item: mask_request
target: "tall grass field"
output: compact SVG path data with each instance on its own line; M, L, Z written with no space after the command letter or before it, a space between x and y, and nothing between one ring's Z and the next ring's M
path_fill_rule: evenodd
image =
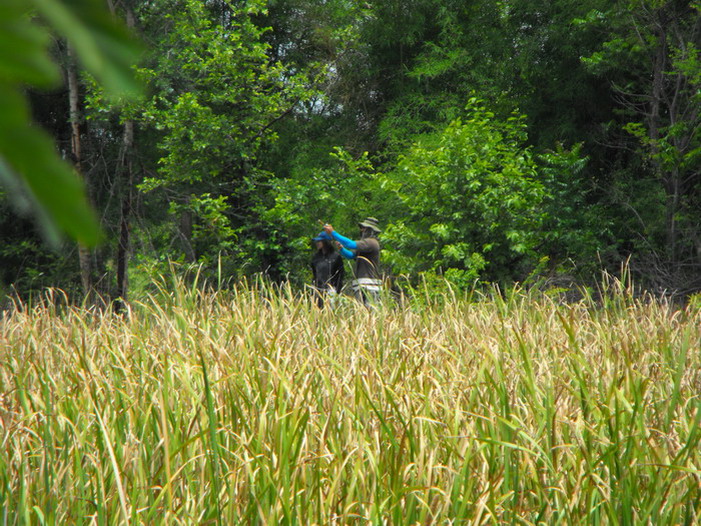
M244 285L223 292L202 292L176 281L131 306L127 316L66 306L57 291L32 307L17 305L0 319L0 525L33 524L538 524L701 524L701 312L697 306L677 307L647 298L635 299L619 287L599 299L567 304L528 292L488 293L469 297L416 297L405 304L368 309L351 302L323 310L289 290Z

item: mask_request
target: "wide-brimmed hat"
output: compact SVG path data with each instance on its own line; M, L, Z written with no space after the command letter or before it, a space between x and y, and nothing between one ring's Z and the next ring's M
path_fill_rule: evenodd
M316 237L312 238L312 241L316 242L321 241L330 241L332 240L331 236L324 231L323 231L318 234L317 235Z
M363 228L367 228L372 229L375 233L380 233L381 231L378 225L378 221L376 218L372 217L367 217L366 219L359 223L359 226Z

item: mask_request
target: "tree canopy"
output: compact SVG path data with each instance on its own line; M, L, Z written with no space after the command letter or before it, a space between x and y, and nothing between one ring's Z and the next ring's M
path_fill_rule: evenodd
M671 0L600 1L554 0L543 5L522 0L425 0L370 2L351 0L80 0L11 1L3 3L0 73L0 174L7 190L0 202L0 229L6 241L0 253L4 284L24 293L45 285L78 289L76 248L56 235L60 230L83 245L102 242L90 252L90 281L106 295L125 295L127 280L136 288L173 262L200 264L207 276L239 278L259 273L300 283L307 281L310 241L321 219L352 235L358 220L371 214L382 221L385 271L415 279L428 272L466 288L479 281L514 282L538 273L570 276L585 283L627 261L646 286L685 294L701 289L701 104L701 20L699 2ZM14 212L31 202L41 231L54 241L54 249L42 245L38 232L18 227ZM74 53L78 57L77 85L68 89ZM83 147L78 160L70 145L78 139Z

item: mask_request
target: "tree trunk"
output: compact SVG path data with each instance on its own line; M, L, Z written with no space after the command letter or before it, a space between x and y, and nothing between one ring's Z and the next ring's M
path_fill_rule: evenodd
M117 284L115 310L122 311L127 300L128 290L128 264L130 244L130 227L129 223L132 205L133 167L132 161L134 142L134 120L127 120L124 125L124 138L122 155L120 161L120 173L122 181L122 196L119 239L117 251ZM134 15L130 9L126 9L126 19L127 25L131 30L135 25Z
M118 304L117 310L120 310L127 299L128 289L128 262L130 243L130 232L129 221L131 210L133 175L132 154L134 139L134 123L131 119L124 124L124 133L123 156L121 161L122 195L119 241L117 252L117 289L116 293Z
M186 260L191 263L196 262L197 258L192 242L193 228L193 221L192 212L186 209L182 213L180 217L179 231L182 242L183 249L185 253ZM187 198L185 202L189 203L189 198Z
M79 88L77 72L77 67L73 51L71 45L67 43L67 53L68 57L67 66L67 79L69 94L69 105L71 128L71 153L73 162L78 175L85 180L85 176L83 171L81 145L81 134L80 124L81 118ZM91 269L91 255L89 249L83 245L79 243L78 248L80 270L83 292L86 298L92 294L93 288ZM89 187L86 180L86 188L90 188Z
M665 207L665 242L667 256L673 269L677 264L677 215L680 203L680 194L678 170L671 170L663 165L660 156L661 127L665 125L667 120L674 119L675 115L668 115L673 108L669 107L669 94L665 92L665 75L668 68L668 52L665 13L659 13L657 36L657 46L653 59L650 111L648 117L648 135L650 139L651 159L655 172L665 191L666 198ZM665 108L667 115L663 115L663 107Z

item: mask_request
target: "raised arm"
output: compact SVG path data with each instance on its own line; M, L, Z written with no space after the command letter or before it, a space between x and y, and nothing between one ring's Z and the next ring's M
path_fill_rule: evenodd
M352 240L341 235L333 229L332 225L326 223L323 228L326 233L333 237L336 241L340 242L342 246L346 249L352 250L356 250L357 246L356 242Z
M345 248L341 245L340 244L340 248L339 252L342 257L346 259L355 259L357 254Z

